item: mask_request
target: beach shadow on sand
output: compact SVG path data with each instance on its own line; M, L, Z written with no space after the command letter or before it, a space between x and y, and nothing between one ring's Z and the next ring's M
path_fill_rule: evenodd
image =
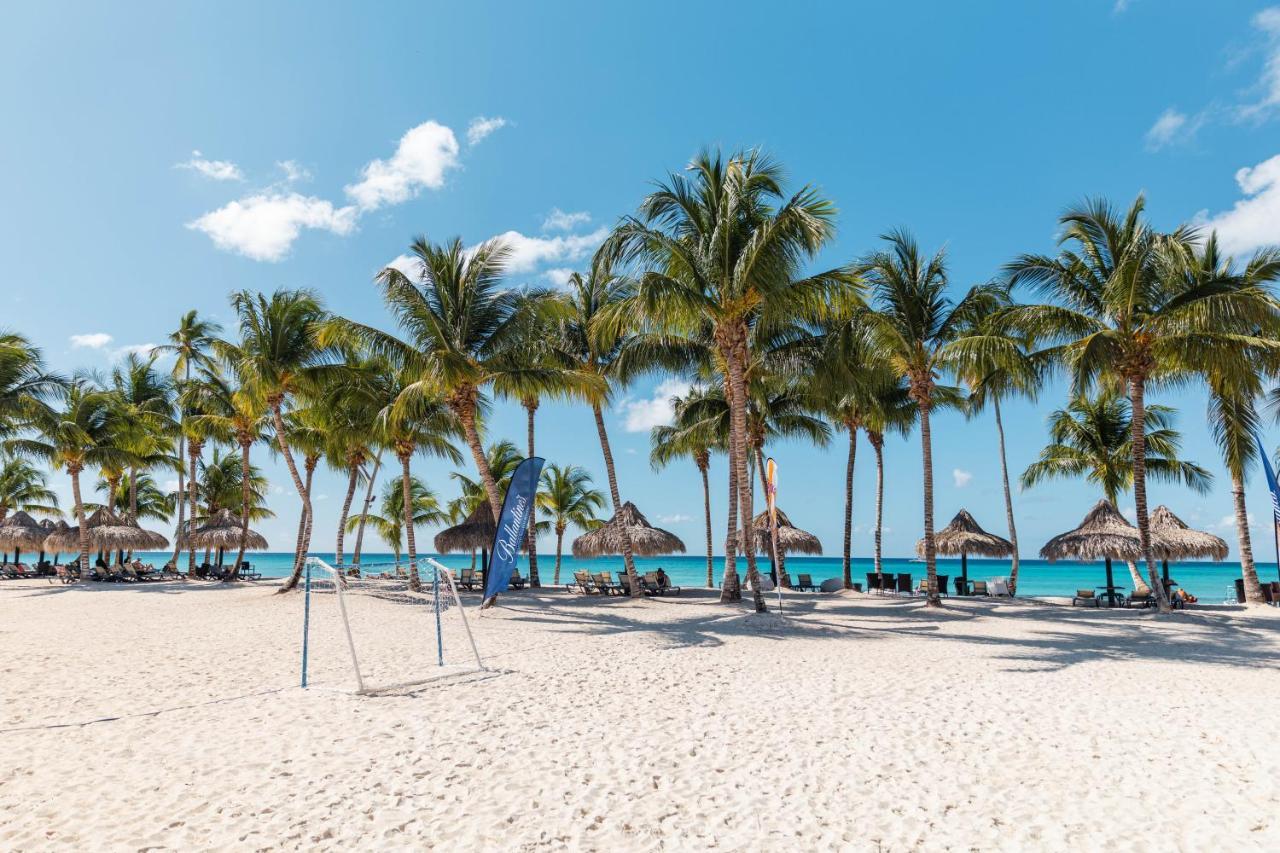
M772 641L830 638L864 642L903 636L965 644L996 650L996 658L1010 663L1010 671L1043 672L1099 661L1136 661L1204 664L1255 669L1280 669L1280 619L1241 607L1217 607L1159 615L1152 611L1082 609L1027 599L1013 600L969 599L945 601L941 608L928 608L921 598L852 595L788 594L784 600L782 620L776 616L776 599L769 599L770 614L750 613L750 599L734 605L720 605L717 591L697 589L672 598L650 598L641 603L625 599L533 593L538 602L522 601L524 595L508 595L499 606L515 621L535 623L554 631L605 636L631 632L647 633L668 648L720 646L731 637L747 636ZM1001 623L1012 623L1013 631L994 630ZM655 619L657 607L665 612Z

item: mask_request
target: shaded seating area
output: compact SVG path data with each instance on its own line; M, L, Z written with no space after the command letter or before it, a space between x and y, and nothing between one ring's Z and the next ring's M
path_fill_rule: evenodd
M1142 558L1138 529L1129 524L1110 502L1104 499L1099 501L1086 515L1078 527L1050 539L1040 551L1041 558L1054 562L1061 559L1094 560L1103 559L1105 567L1105 586L1096 588L1098 604L1093 606L1121 607L1126 603L1125 588L1114 583L1112 559L1135 560ZM1074 603L1081 598L1079 589Z
M792 553L818 555L822 555L822 546L820 540L813 534L794 526L787 514L779 507L776 511L778 552L777 557L777 566L771 568L770 575L775 583L781 582L784 588L797 588L792 582L786 569L786 555ZM765 511L756 515L752 520L752 532L755 548L758 554L771 557L772 545L772 533L769 514ZM737 548L741 551L740 535L735 534L734 541Z
M241 517L225 508L216 512L197 527L184 534L180 541L180 547L187 549L193 548L217 552L214 564L203 562L196 570L196 577L205 579L228 580L236 579L255 580L261 577L260 573L254 573L248 561L241 561L238 572L224 565L224 558L227 552L239 550L242 531ZM249 529L245 533L245 546L247 550L264 550L269 546L264 537L256 531ZM248 573L243 572L248 567Z
M573 555L579 559L621 555L629 540L633 556L638 557L664 555L674 553L686 553L685 545L676 535L668 531L652 526L634 504L628 501L606 522L595 529L575 539L572 544ZM625 572L618 572L621 593L632 595L630 584ZM637 574L637 580L641 593L646 591L645 579Z
M985 531L967 510L962 507L948 525L933 535L936 554L947 556L959 556L961 561L961 573L955 580L955 591L958 596L985 594L976 592L975 586L968 581L967 558L970 553L986 557L1003 558L1012 555L1013 547L1010 541ZM916 545L917 556L923 558L925 554L925 542L922 538ZM945 593L946 584L939 575L939 591Z

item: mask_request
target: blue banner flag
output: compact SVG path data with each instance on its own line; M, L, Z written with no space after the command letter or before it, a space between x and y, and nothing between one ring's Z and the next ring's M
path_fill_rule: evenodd
M544 460L539 457L531 457L522 461L515 471L508 487L491 551L488 578L484 599L489 600L508 587L520 551L527 541L530 515L534 507L534 501Z
M1277 483L1276 477L1260 437L1255 434L1255 438L1271 496L1273 517L1273 524L1280 523L1280 487Z

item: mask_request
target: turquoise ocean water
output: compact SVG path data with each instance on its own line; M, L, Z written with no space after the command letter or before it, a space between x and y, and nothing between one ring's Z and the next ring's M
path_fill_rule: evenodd
M1033 596L1069 596L1078 588L1101 586L1106 580L1102 563L1050 562L1039 560L1021 560L1020 567L1019 594ZM1240 572L1239 563L1189 561L1170 566L1170 576L1190 592L1208 603L1223 602ZM661 566L679 586L706 586L706 557L684 555L636 559L639 571L652 571ZM791 557L786 560L790 574L809 573L816 584L829 577L841 577L841 559L837 557ZM617 572L623 569L621 557L603 557L586 560L566 556L562 558L561 583L568 583L576 570ZM265 577L284 577L290 572L292 553L257 553L248 558ZM968 563L970 579L979 580L1008 575L1009 561L971 558ZM924 573L924 564L903 558L885 558L884 571L910 573L916 583ZM539 554L539 574L544 585L551 583L554 570L554 555ZM460 569L471 567L470 555L431 555L450 568ZM874 570L870 558L855 558L853 568L854 582L864 582L865 573ZM1126 588L1132 586L1127 568L1122 562L1114 565L1115 583ZM391 554L369 553L361 557L365 567L392 562ZM959 573L959 560L938 559L939 573L954 576ZM1278 576L1275 563L1256 564L1262 581L1277 580ZM143 561L162 565L169 557L169 553L142 554ZM723 557L713 560L715 581L718 586L723 570ZM334 554L316 552L317 557L332 563ZM527 558L520 558L520 573L527 575ZM745 564L738 558L739 573L745 572ZM761 565L767 571L768 560L761 560Z

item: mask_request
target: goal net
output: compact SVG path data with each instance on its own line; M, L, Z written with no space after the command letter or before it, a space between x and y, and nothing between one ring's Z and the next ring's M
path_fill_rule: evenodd
M416 584L407 564L362 564L357 576L349 566L344 572L313 556L307 560L304 599L302 651L302 687L317 686L352 689L361 695L402 690L447 676L484 670L453 575L446 567L428 558L419 561Z

